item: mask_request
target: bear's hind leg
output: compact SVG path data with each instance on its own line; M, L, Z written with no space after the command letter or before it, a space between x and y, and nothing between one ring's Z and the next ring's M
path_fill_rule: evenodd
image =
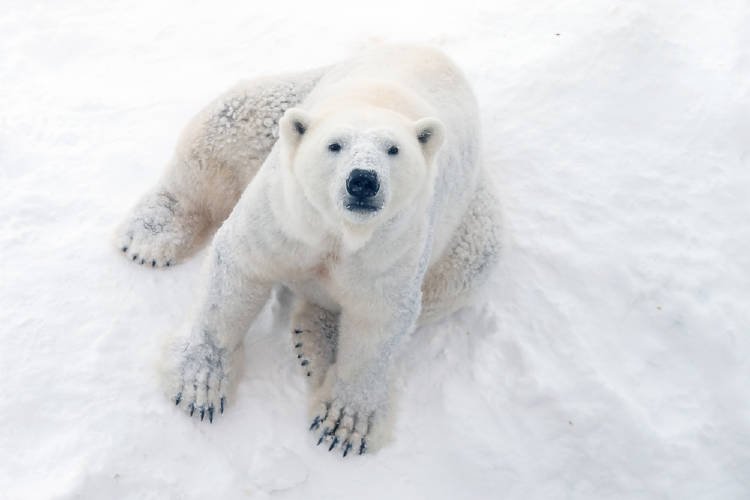
M226 219L270 152L278 137L278 123L285 110L298 104L306 97L328 68L319 68L303 72L285 74L240 82L209 105L190 121L181 134L174 154L158 184L140 200L116 231L115 244L131 261L155 267L169 266L185 258L194 250Z
M308 379L312 387L318 387L325 378L328 369L335 359L335 347L337 339L339 314L331 312L309 302L302 300L297 304L292 321L292 338L297 360L301 367L303 375Z
M465 305L472 295L486 280L498 259L500 251L500 221L498 200L486 183L485 178L480 177L480 185L449 245L441 259L428 269L422 287L422 310L418 323L421 325L438 320Z

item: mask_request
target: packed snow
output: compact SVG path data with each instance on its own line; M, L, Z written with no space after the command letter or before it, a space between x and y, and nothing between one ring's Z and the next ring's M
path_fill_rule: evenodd
M472 1L449 5L432 1L316 2L27 2L4 0L0 17L0 374L0 499L384 498L428 499L745 499L750 497L750 20L750 4L743 0L721 2ZM121 257L110 240L116 223L159 175L186 120L238 79L332 63L376 43L423 42L443 48L465 71L481 102L486 160L503 201L505 249L501 265L476 303L440 323L417 331L398 363L399 406L393 442L376 454L343 458L324 451L307 430L304 381L298 372L283 307L272 301L248 334L244 376L229 410L212 424L188 418L160 393L155 368L163 335L180 323L193 300L204 250L182 265L160 271L134 265Z

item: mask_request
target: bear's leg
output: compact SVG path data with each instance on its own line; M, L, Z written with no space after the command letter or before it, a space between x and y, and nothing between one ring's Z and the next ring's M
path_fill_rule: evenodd
M498 259L500 250L500 227L499 202L489 187L482 182L487 176L483 172L476 194L442 258L427 271L422 288L422 309L418 323L421 325L438 320L465 305L472 295L486 280Z
M164 391L174 404L181 408L191 416L195 414L203 420L213 421L214 417L224 412L225 404L231 396L242 366L243 348L243 337L270 295L272 284L258 279L248 271L242 258L238 259L235 250L236 240L220 230L215 239L208 257L200 295L187 323L166 340L160 366Z
M292 338L297 360L300 364L303 373L313 387L319 386L325 378L328 369L335 359L335 347L337 339L339 314L331 312L307 301L302 300L296 306L292 322Z
M161 179L136 205L116 230L115 242L118 249L132 261L154 267L169 266L189 255L210 233L224 221L268 155L278 137L278 122L286 109L297 105L306 97L327 69L321 68L300 73L288 74L242 82L221 96L193 118L181 134L174 154Z
M419 289L410 290L408 283L404 282L398 291L389 286L386 293L391 297L401 295L394 300L398 303L389 304L382 302L370 313L360 314L366 307L364 303L358 308L355 315L344 307L340 316L339 329L335 364L331 365L321 385L311 390L309 396L309 413L312 419L309 429L316 434L318 446L324 443L329 451L336 451L345 456L349 454L361 454L379 449L389 438L393 422L393 392L390 379L392 361L400 346L402 339L413 329L419 309ZM373 300L367 303L374 304L378 302Z
M379 449L389 438L393 421L393 392L391 384L391 367L403 341L414 328L420 312L421 300L420 285L423 278L429 228L424 227L411 242L398 249L400 255L391 261L387 273L380 267L372 267L371 255L363 255L344 262L338 270L344 283L361 284L364 276L377 276L376 286L358 287L354 293L340 295L341 302L335 358L320 386L311 390L309 396L310 430L316 432L318 445L324 442L329 451L336 450L345 456L350 453L359 454Z

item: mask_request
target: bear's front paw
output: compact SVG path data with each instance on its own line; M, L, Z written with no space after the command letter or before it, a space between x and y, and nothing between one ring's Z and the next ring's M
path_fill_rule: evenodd
M229 377L231 359L226 349L219 348L209 342L187 342L179 348L172 349L168 356L173 358L171 362L165 363L168 367L165 374L165 389L169 398L191 416L197 414L203 422L206 417L211 424L216 414L223 414L230 381Z
M340 450L345 458L349 453L364 454L368 447L368 442L374 421L374 412L358 411L336 399L332 402L324 402L320 404L315 412L309 430L319 434L317 441L318 446L325 443L329 451Z

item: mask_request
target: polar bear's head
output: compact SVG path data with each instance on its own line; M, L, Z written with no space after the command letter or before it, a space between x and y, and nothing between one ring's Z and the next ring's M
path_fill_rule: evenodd
M351 109L314 113L295 108L287 110L280 123L280 137L283 168L289 169L309 201L329 221L341 220L358 225L371 225L390 218L430 188L434 179L433 162L444 138L444 125L436 118L423 118L413 122L400 114L383 108L355 106Z

